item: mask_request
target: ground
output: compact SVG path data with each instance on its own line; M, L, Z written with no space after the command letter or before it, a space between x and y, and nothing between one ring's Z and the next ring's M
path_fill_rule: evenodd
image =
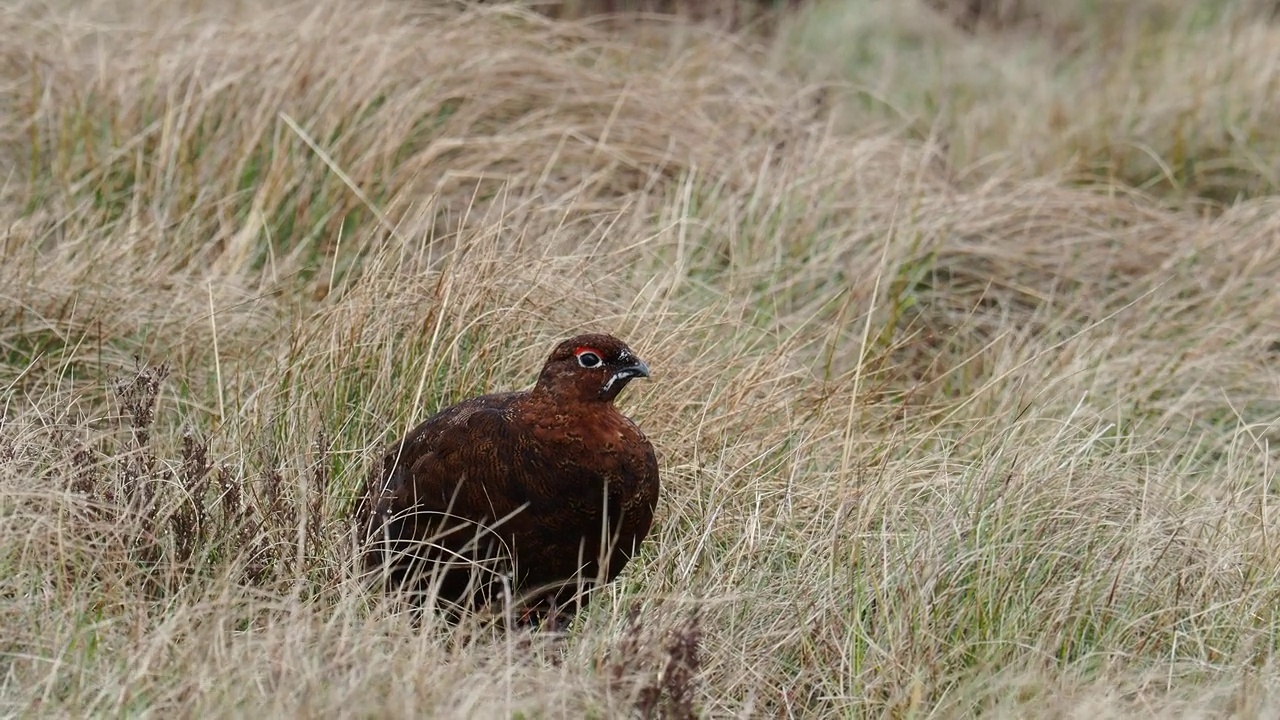
M20 716L721 717L1273 717L1280 706L1280 528L1275 479L1280 350L1280 30L1272 3L1140 0L984 2L826 0L729 33L672 19L543 14L505 4L16 0L0 15L0 569L0 710ZM653 369L619 400L656 445L665 483L653 535L627 571L561 637L419 623L354 577L347 510L380 448L438 407L480 392L529 387L554 342L583 330L622 336Z

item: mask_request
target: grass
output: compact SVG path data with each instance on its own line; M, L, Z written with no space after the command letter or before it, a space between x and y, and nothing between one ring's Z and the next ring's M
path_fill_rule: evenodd
M0 19L0 388L0 708L5 714L59 716L881 717L1271 717L1280 701L1280 556L1276 528L1277 316L1275 30L1256 3L1013 3L967 28L924 4L836 0L790 14L771 36L728 35L679 23L554 19L506 5L99 1L9 4ZM479 392L529 386L554 341L586 329L621 335L655 371L620 400L657 446L664 484L655 531L640 556L562 638L416 626L353 577L347 509L379 449L434 409Z
M796 23L789 34L803 47L822 46L821 54L801 53L800 64L823 67L825 76L847 81L846 93L862 112L853 116L862 128L872 121L942 145L945 160L959 171L1062 173L1086 183L1118 183L1147 190L1183 204L1230 204L1236 200L1275 194L1278 176L1274 162L1277 70L1275 3L1258 0L1137 0L1087 0L1053 3L1025 0L928 0L951 12L923 13L916 4L850 0L823 4L810 22ZM977 19L973 33L964 30L975 10Z

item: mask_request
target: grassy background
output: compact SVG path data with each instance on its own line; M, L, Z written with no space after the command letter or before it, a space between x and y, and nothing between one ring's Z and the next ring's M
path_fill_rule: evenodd
M556 19L505 5L113 1L18 2L0 8L0 565L0 710L15 715L612 717L617 716L1272 716L1280 704L1280 552L1274 503L1279 340L1280 31L1263 2L912 2L830 0L734 35L669 19L605 21L587 10ZM352 578L345 511L378 449L434 409L479 392L528 386L556 340L585 329L621 335L655 370L620 401L657 446L665 484L654 534L641 556L561 640L418 628Z

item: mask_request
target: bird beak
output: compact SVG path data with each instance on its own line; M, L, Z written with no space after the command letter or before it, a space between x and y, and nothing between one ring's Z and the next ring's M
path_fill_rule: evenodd
M607 400L612 400L629 380L641 377L646 378L650 376L649 366L636 358L632 363L617 368L600 389L599 396Z
M630 379L639 377L650 378L650 370L645 362L637 360L635 363L621 368L616 371L614 375L614 380Z

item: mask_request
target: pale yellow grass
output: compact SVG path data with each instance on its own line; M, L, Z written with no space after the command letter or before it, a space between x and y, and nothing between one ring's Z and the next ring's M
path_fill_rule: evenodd
M1036 151L1014 132L1001 160L958 169L939 145L850 127L819 87L769 68L768 54L700 31L613 33L504 8L456 10L336 2L234 5L107 0L84 4L13 3L0 12L0 156L6 161L0 271L0 515L0 708L25 716L616 717L653 707L672 716L1272 716L1277 710L1280 581L1274 484L1280 234L1275 201L1264 196L1207 217L1173 210L1118 185L1078 189L1007 158ZM352 577L345 512L377 449L427 413L475 392L528 386L554 340L585 329L622 335L655 369L621 400L656 444L665 485L652 542L563 639L454 635L430 622L420 629ZM130 384L147 367L169 362L149 424ZM118 507L144 487L156 507L136 514ZM195 506L208 514L198 532L182 525ZM200 485L204 446L215 478Z

